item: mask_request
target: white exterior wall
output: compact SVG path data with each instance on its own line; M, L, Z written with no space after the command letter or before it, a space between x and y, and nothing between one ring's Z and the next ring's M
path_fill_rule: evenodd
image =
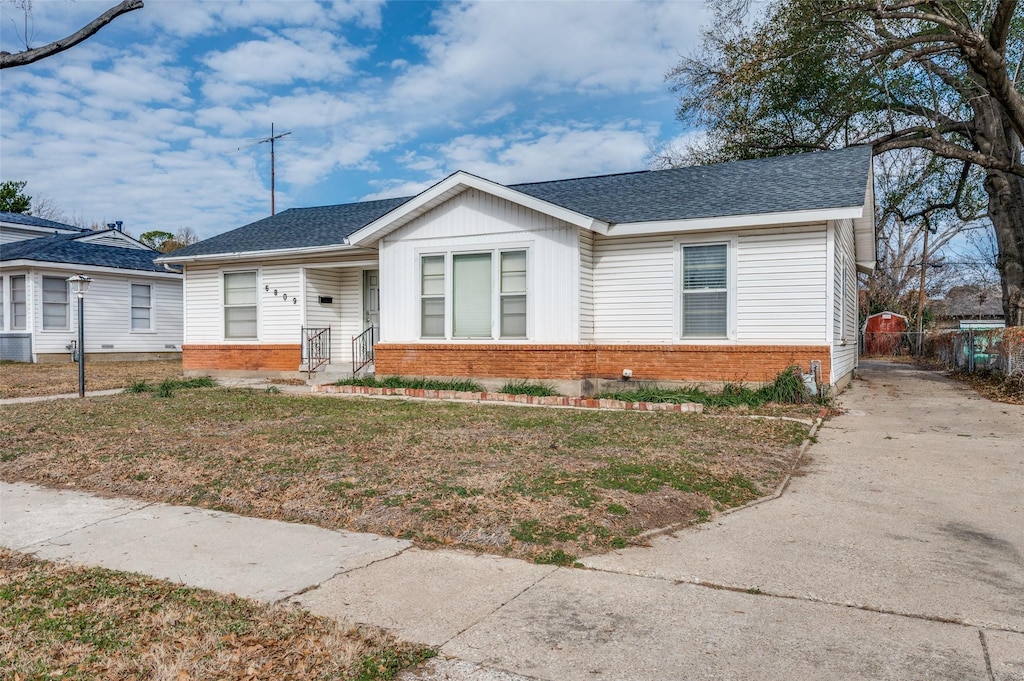
M364 269L377 269L365 251L358 254L304 261L292 260L270 263L235 261L229 264L186 265L185 300L187 312L186 344L301 344L301 327L332 327L332 364L351 362L351 338L362 331L362 273ZM223 273L257 270L257 339L225 339L223 333ZM331 296L332 304L319 304L319 296Z
M810 227L786 228L739 234L737 255L736 340L741 343L764 344L823 344L827 342L826 317L829 305L827 282L827 249L826 226L822 224Z
M148 353L180 351L183 337L182 283L179 277L127 272L82 270L93 279L85 298L85 347L87 353ZM72 270L49 268L10 268L3 272L4 316L2 331L13 333L32 333L32 355L66 353L68 344L77 339L77 300L68 289L68 325L61 329L43 329L41 296L43 277L67 278L79 272L80 268ZM133 283L151 285L151 330L131 330L131 287ZM11 330L10 276L26 275L27 318L25 330Z
M830 324L832 348L832 364L831 375L834 381L846 376L856 368L858 356L858 331L857 318L858 294L852 222L848 220L840 220L829 226L833 245L831 313ZM847 270L846 279L847 285L844 296L843 283L843 268Z
M59 230L52 228L48 228L37 226L4 224L0 226L0 244L9 243L29 239L53 236L56 233L64 234L79 233L78 230Z
M593 343L594 337L594 234L588 230L582 228L578 229L580 260L579 266L580 276L580 342Z
M662 235L612 238L594 235L594 339L596 343L671 343L677 335L674 324L677 317L674 311L676 285L674 235Z
M331 350L332 364L341 364L350 363L352 358L352 338L362 332L362 268L345 268L315 269L311 268L306 270L306 294L307 308L305 326L318 328L331 327ZM332 297L332 303L328 304L318 302L321 295Z
M382 239L380 243L381 338L382 342L419 342L420 294L418 276L420 255L521 247L527 249L527 340L503 340L499 342L559 344L579 342L580 268L579 240L577 228L554 218L474 189L468 189ZM449 342L442 339L427 339L422 342ZM446 285L451 287L449 270ZM450 333L450 314L446 325ZM453 342L482 342L458 340Z
M685 244L726 243L730 244L730 338L722 340L693 340L698 344L730 343L745 344L823 344L827 342L826 314L828 310L826 225L686 235L659 235L611 238L594 235L594 333L596 343L662 343L685 342L680 337L680 249Z

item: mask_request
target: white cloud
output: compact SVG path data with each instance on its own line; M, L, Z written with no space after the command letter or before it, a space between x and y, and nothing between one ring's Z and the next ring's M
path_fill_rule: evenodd
M304 30L289 32L285 35L268 34L262 39L240 43L225 51L209 53L202 61L213 71L212 79L234 83L270 84L274 85L289 84L298 80L311 81L336 82L352 73L352 62L365 55L365 51L352 47L339 37L325 31Z

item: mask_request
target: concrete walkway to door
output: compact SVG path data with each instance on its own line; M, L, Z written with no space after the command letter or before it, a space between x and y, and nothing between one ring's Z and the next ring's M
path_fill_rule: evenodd
M900 365L869 364L841 401L846 413L826 423L810 453L811 461L782 497L654 541L653 545L586 559L587 569L559 568L458 551L422 550L405 541L238 516L206 510L92 496L72 491L0 482L0 545L54 559L134 571L265 600L294 603L344 622L384 626L404 638L437 646L443 658L403 677L455 681L749 679L765 680L842 679L1024 681L1024 407L992 403L939 375Z

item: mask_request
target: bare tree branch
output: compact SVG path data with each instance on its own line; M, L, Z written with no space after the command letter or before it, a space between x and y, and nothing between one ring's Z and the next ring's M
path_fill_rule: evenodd
M43 46L12 54L7 52L0 52L0 69L27 65L62 52L84 41L93 35L120 15L142 8L144 4L143 0L124 0L116 6L110 9L71 35Z

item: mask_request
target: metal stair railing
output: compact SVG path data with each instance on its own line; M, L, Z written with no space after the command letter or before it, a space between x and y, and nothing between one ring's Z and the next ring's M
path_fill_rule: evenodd
M353 376L357 375L359 371L374 361L374 346L378 339L378 327L371 325L360 334L352 338L352 358Z
M331 361L331 331L330 327L323 328L303 327L302 332L303 363L308 377L311 377L313 372Z

